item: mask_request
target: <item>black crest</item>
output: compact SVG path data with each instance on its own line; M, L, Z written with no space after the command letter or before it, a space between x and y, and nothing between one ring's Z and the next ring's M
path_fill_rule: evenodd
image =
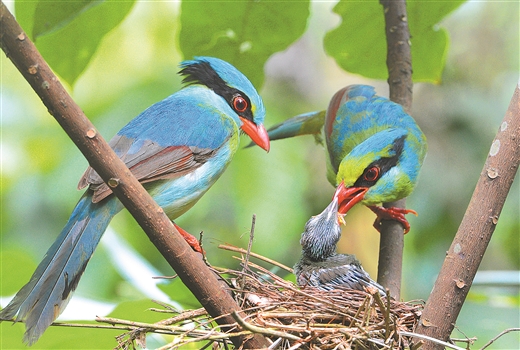
M236 112L243 117L252 121L253 119L251 108L251 103L249 97L241 91L228 85L218 74L208 62L203 60L198 60L182 66L182 69L178 72L183 78L183 83L188 85L197 84L205 85L219 95L225 99L232 109L235 109L233 105L233 101L235 97L240 96L244 98L247 102L248 109L240 113Z

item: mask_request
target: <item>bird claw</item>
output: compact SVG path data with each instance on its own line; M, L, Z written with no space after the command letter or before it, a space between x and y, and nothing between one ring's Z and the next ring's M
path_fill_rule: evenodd
M205 253L200 244L199 240L197 240L194 236L190 234L179 226L177 224L173 223L173 224L177 230L190 246L193 250L204 255Z
M386 208L378 206L368 206L377 216L377 217L374 223L374 228L379 232L380 232L382 220L393 220L397 221L403 225L404 229L404 234L407 234L410 230L410 226L409 222L405 219L405 214L413 214L416 216L418 215L416 211L409 209L400 208L394 207Z

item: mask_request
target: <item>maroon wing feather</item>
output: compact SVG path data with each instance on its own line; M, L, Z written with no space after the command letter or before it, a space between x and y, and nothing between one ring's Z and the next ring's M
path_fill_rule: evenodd
M196 147L184 146L173 146L163 147L152 141L148 140L144 141L142 145L136 153L127 153L133 144L133 140L123 136L118 135L111 140L110 144L118 156L122 159L133 174L141 183L145 183L162 179L170 179L179 177L196 169L206 162L216 151L215 149L205 149ZM88 167L78 184L79 189L89 186L94 192L92 201L96 203L113 193L93 168Z

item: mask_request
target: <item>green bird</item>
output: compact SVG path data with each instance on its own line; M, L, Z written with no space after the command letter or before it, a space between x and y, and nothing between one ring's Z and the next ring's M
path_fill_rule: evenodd
M409 196L414 189L427 149L426 138L412 117L403 110L402 106L382 97L376 95L373 87L364 85L350 85L338 91L332 98L327 110L299 115L272 127L268 132L270 140L282 139L300 135L314 134L318 141L325 139L327 154L327 178L336 189L334 197L338 199L339 205L338 213L341 218L357 203L361 203L369 207L377 216L374 226L379 232L382 219L391 219L399 221L404 226L404 233L409 232L410 226L404 215L410 213L417 214L414 210L393 207L385 208L378 204L399 200Z

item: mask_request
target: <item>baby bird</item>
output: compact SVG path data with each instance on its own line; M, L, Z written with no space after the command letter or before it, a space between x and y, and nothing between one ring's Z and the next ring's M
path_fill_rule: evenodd
M336 195L333 200L323 212L316 216L311 217L307 222L300 241L302 248L302 257L294 267L297 284L301 286L313 286L323 290L331 290L340 287L362 290L369 286L377 289L383 297L387 293L382 286L370 278L354 255L336 253L336 247L341 235L340 221L343 217L338 214L338 200Z

